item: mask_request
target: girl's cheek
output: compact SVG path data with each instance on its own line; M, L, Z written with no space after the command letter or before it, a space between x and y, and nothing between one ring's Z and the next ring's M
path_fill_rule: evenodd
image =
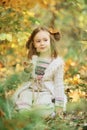
M34 43L34 47L38 47L39 45L40 44Z

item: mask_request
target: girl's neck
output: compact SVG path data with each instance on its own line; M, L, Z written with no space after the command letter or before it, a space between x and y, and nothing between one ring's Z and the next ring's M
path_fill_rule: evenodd
M40 53L39 57L42 58L51 58L51 53L47 52L43 53Z

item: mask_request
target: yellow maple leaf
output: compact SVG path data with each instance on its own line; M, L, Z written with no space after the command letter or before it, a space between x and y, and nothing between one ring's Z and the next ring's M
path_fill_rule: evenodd
M72 97L72 102L75 102L79 100L80 98L80 96L78 90L74 90L76 91L70 91L69 96L71 99Z
M16 67L15 71L18 72L25 70L24 69L24 67L19 64L18 62L16 65Z
M80 75L78 74L74 76L72 82L74 84L82 83L81 82Z

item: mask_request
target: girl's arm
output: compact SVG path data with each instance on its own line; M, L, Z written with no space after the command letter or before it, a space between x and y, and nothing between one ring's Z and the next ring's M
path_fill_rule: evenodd
M63 82L64 70L64 62L62 58L58 57L57 59L53 61L53 62L50 66L46 71L45 76L44 74L44 79L46 83L44 84L48 83L47 84L50 90L51 89L52 89L54 98L55 98L55 104L56 106L60 106L61 107L65 110L66 103L67 101L66 102L66 97L64 93L64 86Z
M64 107L64 100L65 96L64 91L64 85L63 81L64 71L64 62L62 61L61 63L57 68L54 75L54 81L55 87L54 85L55 89L54 87L55 101L55 105L57 106Z

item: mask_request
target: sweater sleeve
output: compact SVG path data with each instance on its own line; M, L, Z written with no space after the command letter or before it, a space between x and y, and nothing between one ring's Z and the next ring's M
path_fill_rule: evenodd
M65 96L64 91L64 85L63 81L64 71L64 62L61 58L61 61L59 65L57 67L54 74L54 81L55 87L54 85L55 89L54 87L55 102L57 106L59 106L63 107L64 103L64 94Z
M52 85L48 87L51 88L53 85L53 87L52 91L53 89L53 93L55 100L55 105L58 106L64 107L64 101L65 103L64 99L65 101L64 97L65 99L64 88L63 78L64 74L64 62L62 58L60 57L59 57L56 59L55 60L47 70L45 75L44 78L45 81L49 82L49 84L53 84Z

